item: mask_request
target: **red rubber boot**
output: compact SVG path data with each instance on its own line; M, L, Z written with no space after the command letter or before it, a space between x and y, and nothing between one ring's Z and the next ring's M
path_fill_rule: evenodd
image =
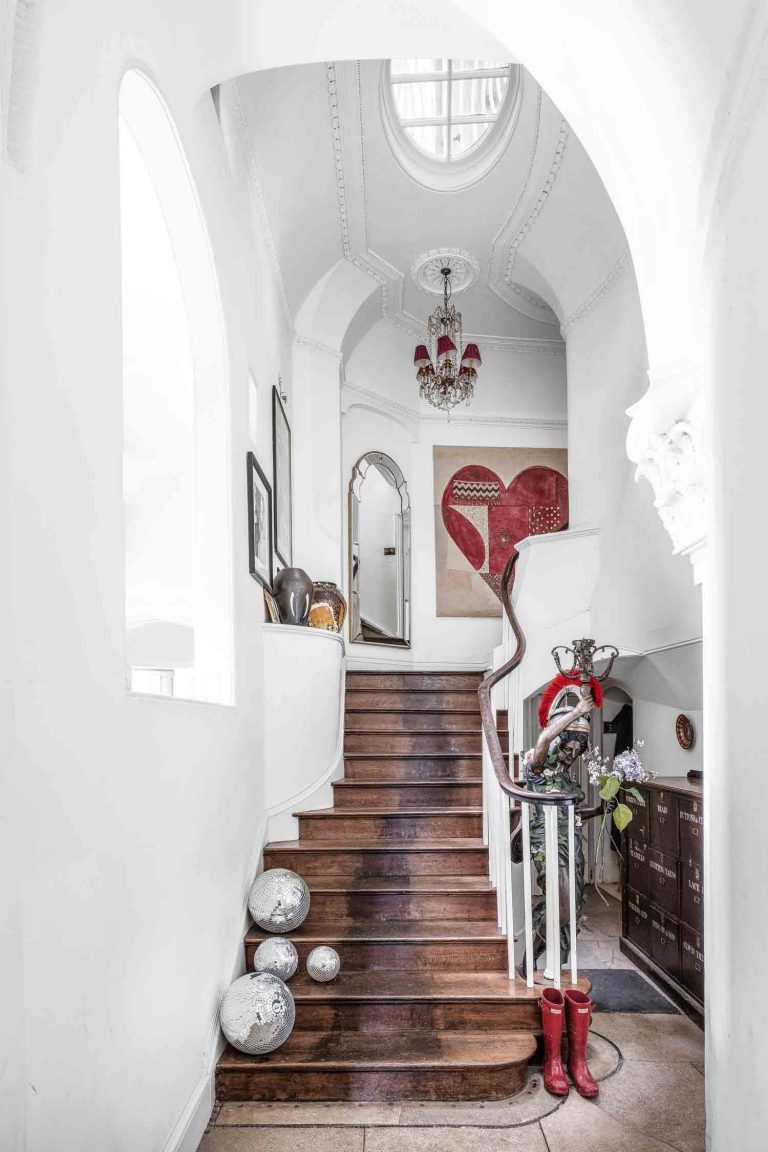
M586 1050L593 1004L589 996L580 990L570 988L565 991L566 1018L568 1039L568 1069L578 1092L583 1097L592 1098L598 1095L599 1089L589 1070L586 1059Z
M565 1019L565 1006L562 991L552 988L545 988L540 999L545 1055L543 1076L545 1087L550 1093L559 1096L567 1096L569 1091L568 1081L563 1066L561 1056L561 1044Z

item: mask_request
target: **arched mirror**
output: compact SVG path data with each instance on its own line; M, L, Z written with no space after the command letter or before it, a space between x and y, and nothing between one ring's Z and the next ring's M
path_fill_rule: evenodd
M391 458L380 452L369 452L355 464L350 485L350 637L352 641L408 647L410 638L410 506L405 479L399 467Z

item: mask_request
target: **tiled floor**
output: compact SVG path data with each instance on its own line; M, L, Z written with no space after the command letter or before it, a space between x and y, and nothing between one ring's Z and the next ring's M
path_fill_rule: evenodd
M543 1087L539 1070L531 1072L525 1090L509 1100L469 1104L232 1104L221 1106L202 1142L198 1152L475 1152L640 1152L704 1152L703 1032L683 1015L596 1013L594 1017L588 1058L594 1074L600 1083L600 1094L595 1101L585 1101L573 1091L564 1102L550 1096ZM618 950L618 904L612 899L606 908L594 893L590 893L586 924L579 938L579 962L584 967L634 967Z

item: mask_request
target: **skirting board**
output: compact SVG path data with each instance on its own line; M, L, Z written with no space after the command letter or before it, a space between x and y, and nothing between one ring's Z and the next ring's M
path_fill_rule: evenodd
M204 1049L204 1057L208 1053L207 1067L196 1084L162 1148L162 1152L196 1152L212 1114L215 1103L215 1072L218 1061L225 1047L225 1041L218 1024L218 1007L217 1003ZM249 863L243 900L243 914L236 946L227 976L227 987L244 972L243 953L243 937L250 926L251 920L247 907L247 896L262 859L267 831L267 820L265 815L260 821L256 831L254 852Z

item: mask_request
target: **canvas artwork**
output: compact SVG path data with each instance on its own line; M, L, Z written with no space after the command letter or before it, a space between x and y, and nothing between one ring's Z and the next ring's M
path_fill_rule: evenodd
M252 452L247 452L247 478L249 537L249 571L265 588L270 588L272 583L272 491L265 475Z
M503 571L518 542L530 535L558 531L568 525L567 453L566 449L461 447L435 446L433 460L434 474L437 616L492 617L501 615L500 587Z

